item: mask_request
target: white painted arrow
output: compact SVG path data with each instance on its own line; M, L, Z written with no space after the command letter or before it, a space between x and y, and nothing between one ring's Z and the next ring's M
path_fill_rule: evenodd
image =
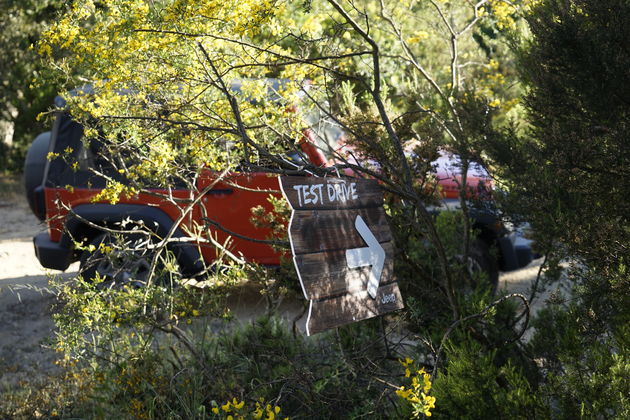
M347 265L351 268L358 268L366 266L372 266L369 277L367 287L368 294L375 300L380 281L381 275L385 260L385 251L359 214L355 220L355 227L368 246L366 247L350 249L346 250Z

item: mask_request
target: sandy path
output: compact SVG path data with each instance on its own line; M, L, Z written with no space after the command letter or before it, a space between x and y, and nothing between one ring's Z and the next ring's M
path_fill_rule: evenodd
M44 228L32 214L24 200L14 198L9 200L0 200L0 388L14 384L18 381L35 379L45 372L50 372L54 367L55 353L44 347L47 338L51 336L53 331L53 324L51 316L51 306L54 301L54 296L48 289L48 271L41 267L34 254L32 240L32 236ZM69 277L72 272L68 272L64 277Z

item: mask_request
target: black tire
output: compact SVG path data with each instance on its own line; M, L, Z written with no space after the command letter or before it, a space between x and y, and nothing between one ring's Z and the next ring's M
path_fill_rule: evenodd
M492 296L497 292L499 273L497 260L493 256L487 243L477 237L471 243L467 262L462 261L461 255L457 259L463 266L471 280L465 287L465 290L476 289L480 286L479 281L482 277L483 285L487 287Z
M143 235L124 235L118 241L111 233L102 233L93 239L88 248L81 254L79 273L85 281L94 281L98 275L103 280L99 287L121 287L125 285L136 287L143 287L149 279L151 263L154 252L141 244L144 239ZM105 253L102 248L109 248Z
M43 209L38 209L35 200L35 189L42 185L50 142L51 136L51 132L45 132L38 135L34 140L28 150L26 155L24 167L24 183L27 200L32 211L43 221Z

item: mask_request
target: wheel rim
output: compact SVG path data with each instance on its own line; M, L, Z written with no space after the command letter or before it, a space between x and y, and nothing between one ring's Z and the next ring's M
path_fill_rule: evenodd
M135 260L131 260L132 256L124 256L120 257L116 256L116 263L108 258L100 258L95 270L98 275L108 281L122 284L138 282L145 285L149 277L152 262L145 257L141 257ZM122 262L119 258L125 258Z
M85 267L92 271L102 279L99 288L118 288L128 285L135 287L143 287L150 279L151 267L155 252L146 238L124 238L117 240L107 233L93 242L98 244L97 249L87 259ZM102 246L111 247L111 251L105 253L101 250Z

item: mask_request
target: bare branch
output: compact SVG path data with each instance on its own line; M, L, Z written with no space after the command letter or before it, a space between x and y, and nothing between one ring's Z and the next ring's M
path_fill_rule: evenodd
M372 48L373 66L373 79L374 86L370 90L381 119L396 150L403 167L403 178L405 185L412 190L412 176L400 139L394 130L380 95L381 85L380 61L378 44L370 37L369 33L360 27L352 18L339 4L336 0L327 0L342 16L352 27Z
M445 93L424 67L420 64L415 55L403 37L402 31L395 23L392 18L385 13L385 6L382 0L381 1L381 17L388 22L397 35L400 43L409 61L442 99L448 107L455 118L458 119L458 114L450 98Z

